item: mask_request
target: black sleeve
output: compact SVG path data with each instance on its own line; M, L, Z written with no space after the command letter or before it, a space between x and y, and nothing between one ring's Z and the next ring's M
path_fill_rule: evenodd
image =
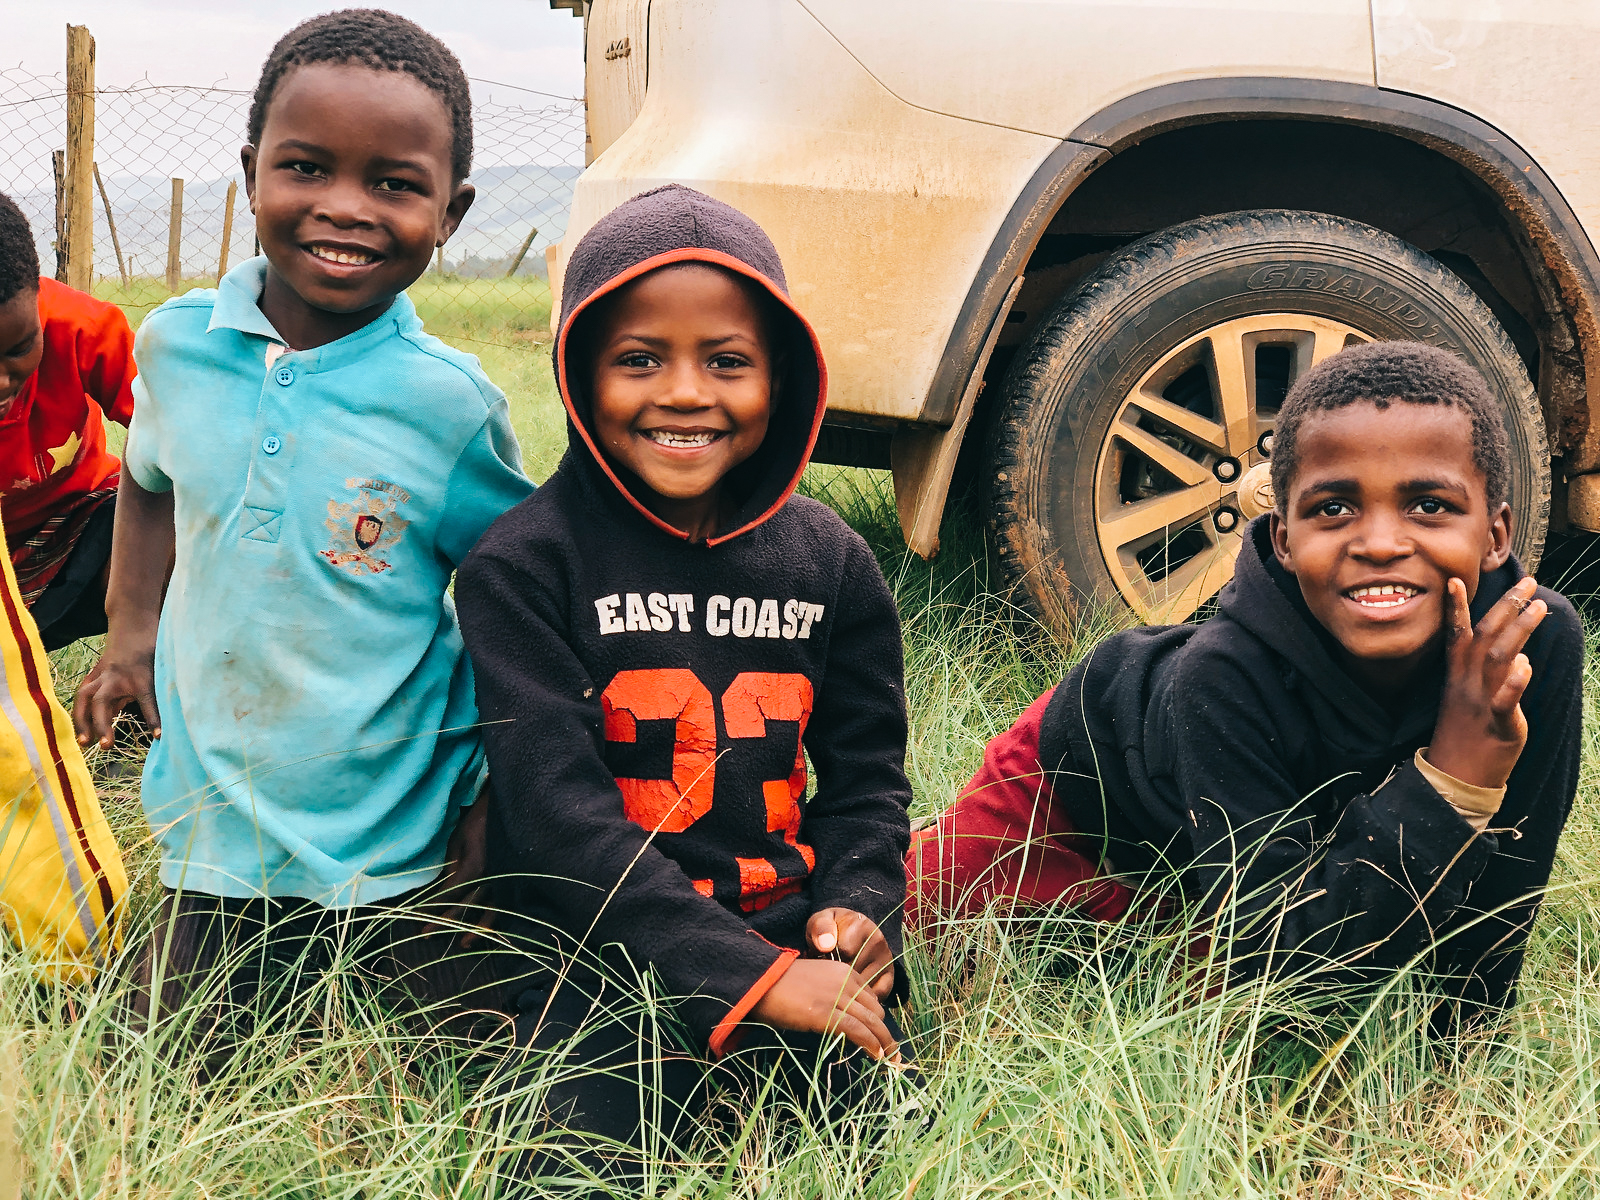
M911 791L904 772L907 726L900 625L895 604L877 563L864 543L854 536L839 590L824 676L805 737L806 748L816 771L817 788L807 805L801 836L817 854L810 882L813 909L839 905L862 913L879 924L898 956L901 946L901 917L906 887L904 858L910 841L908 814Z
M1495 853L1473 887L1441 954L1444 966L1457 980L1465 1017L1512 1004L1527 938L1554 863L1557 845L1575 795L1580 764L1584 641L1582 624L1571 604L1557 593L1541 587L1537 594L1550 608L1527 648L1533 675L1522 705L1530 729L1527 743L1508 782L1505 801L1489 825Z
M698 893L680 866L654 847L650 833L625 816L621 792L603 759L604 729L600 695L565 638L565 601L527 571L480 548L468 557L457 576L456 597L464 640L470 653L495 798L493 860L495 872L527 877L567 934L590 950L619 943L638 966L652 965L684 1018L714 1049L794 957L753 932L715 901Z
M1236 979L1262 975L1316 975L1318 985L1374 979L1395 971L1426 950L1453 916L1495 852L1495 837L1477 835L1407 760L1376 788L1349 801L1329 831L1319 836L1316 815L1327 804L1298 793L1270 719L1268 701L1238 663L1216 655L1184 662L1183 675L1169 690L1153 736L1170 738L1176 798L1188 820L1193 863L1189 878L1206 912L1220 915L1214 930L1217 957Z

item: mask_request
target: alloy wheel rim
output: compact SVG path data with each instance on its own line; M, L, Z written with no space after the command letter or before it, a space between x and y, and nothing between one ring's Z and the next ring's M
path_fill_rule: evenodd
M1102 442L1094 476L1094 513L1100 553L1119 594L1148 623L1181 623L1212 601L1232 574L1245 522L1237 501L1237 482L1250 467L1267 459L1278 407L1287 389L1306 370L1349 345L1370 341L1371 336L1343 322L1307 314L1272 313L1236 318L1205 329L1163 355L1122 400Z

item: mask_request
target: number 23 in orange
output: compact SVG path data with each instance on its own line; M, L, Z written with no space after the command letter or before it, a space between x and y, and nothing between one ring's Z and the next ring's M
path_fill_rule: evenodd
M679 669L622 670L606 687L601 698L606 740L621 743L636 742L638 721L675 720L675 737L671 779L618 778L627 818L651 831L682 832L712 808L717 737L712 695L690 669ZM807 778L802 742L813 704L813 688L807 676L790 673L745 672L736 677L720 699L724 722L729 738L764 738L768 720L798 722L795 762L789 777L763 782L768 831L782 831L812 867L811 849L797 843L800 817L799 800L803 796Z

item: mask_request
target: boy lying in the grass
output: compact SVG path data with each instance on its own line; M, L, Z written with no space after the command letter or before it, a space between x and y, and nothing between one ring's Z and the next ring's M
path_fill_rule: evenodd
M545 1096L548 1125L633 1146L693 1130L714 1077L755 1093L774 1069L806 1091L820 1073L825 1108L871 1089L860 1054L835 1057L828 1035L837 1032L871 1058L897 1057L895 1025L883 1006L902 983L896 969L909 789L903 770L906 725L899 626L894 602L869 547L826 506L794 495L825 407L824 364L810 327L789 300L776 250L753 220L689 188L666 186L623 203L581 238L566 269L555 369L569 419L570 450L544 488L495 523L460 569L456 596L475 674L494 791L490 867L513 885L505 904L555 934L554 964L519 999L518 1036L543 1050L567 1043L571 1072ZM639 1151L604 1154L568 1146L594 1171L638 1175ZM627 973L651 968L671 1012L643 1010ZM550 1176L551 1160L521 1163L522 1177ZM817 771L817 789L807 800L805 746ZM595 967L620 946L616 975Z
M36 622L46 651L106 631L105 597L117 485L121 463L106 445L106 419L127 425L133 412L133 334L120 308L41 276L32 231L12 199L0 194L0 493L7 548L25 604Z
M1295 385L1279 413L1270 468L1277 509L1250 524L1219 614L1203 624L1131 630L1108 639L987 747L983 767L935 826L918 832L908 859L917 921L974 912L996 898L1024 911L1065 904L1104 921L1126 914L1142 877L1173 868L1204 911L1228 913L1213 935L1237 977L1342 964L1333 978L1369 978L1400 967L1437 941L1434 964L1468 1009L1510 1002L1528 932L1576 789L1584 636L1571 604L1526 576L1510 552L1509 451L1503 424L1482 380L1456 357L1421 344L1383 343L1348 349L1310 371Z

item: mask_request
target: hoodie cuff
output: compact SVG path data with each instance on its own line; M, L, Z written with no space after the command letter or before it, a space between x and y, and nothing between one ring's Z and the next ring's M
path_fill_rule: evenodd
M1444 772L1427 761L1423 749L1419 748L1415 755L1415 765L1423 777L1456 812L1479 834L1485 831L1491 818L1499 811L1507 791L1506 787L1491 788L1466 783Z
M739 1024L800 956L800 951L793 949L783 949L772 964L714 1028L709 1039L709 1047L713 1055L720 1058L724 1053L728 1042Z

